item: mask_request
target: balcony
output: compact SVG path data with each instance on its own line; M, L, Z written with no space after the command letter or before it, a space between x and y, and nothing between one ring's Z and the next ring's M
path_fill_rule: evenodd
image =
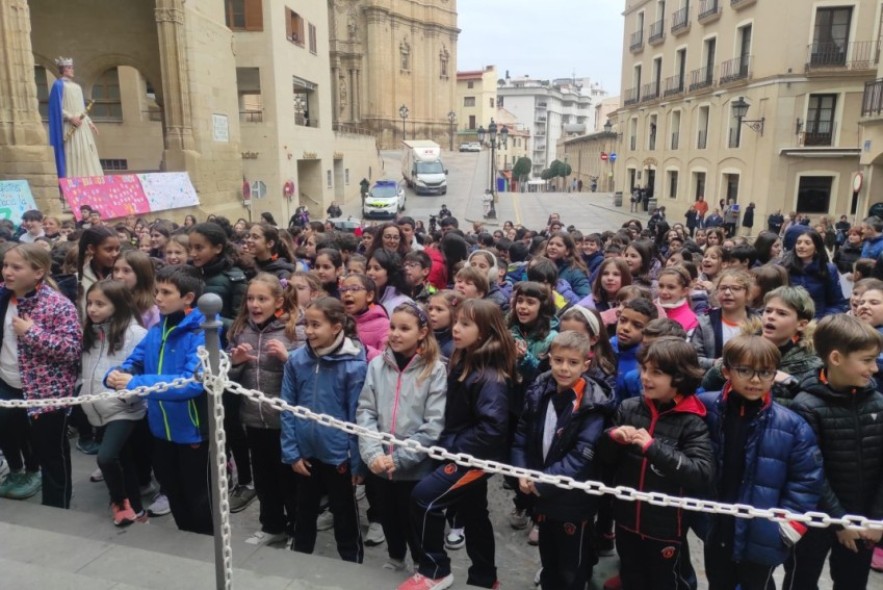
M879 60L880 48L880 41L855 41L850 43L830 42L809 44L806 67L806 72L819 71L844 70L848 71L863 70L874 70Z
M660 83L658 82L645 84L642 88L640 102L645 102L659 98Z
M700 0L698 16L698 21L703 24L709 23L715 21L720 18L722 10L720 4L720 0Z
M547 121L547 117L544 115L540 115L535 118L537 123L545 124Z
M643 51L644 46L643 31L642 29L631 34L630 41L630 51L633 53L637 53Z
M640 88L636 87L625 90L623 98L623 105L626 106L632 105L637 103L639 99L639 89Z
M671 30L672 34L677 35L683 34L689 31L690 26L689 13L689 7L683 7L673 13Z
M652 46L658 45L664 41L665 37L664 19L660 19L652 24L651 23L648 41L648 43Z
M665 82L664 95L666 97L683 93L684 91L684 81L681 75L677 75L666 78Z
M679 148L679 132L673 132L671 135L671 150L678 150Z
M691 71L690 78L689 91L698 90L711 87L714 85L714 67L704 67Z
M748 79L751 77L751 56L741 56L721 62L719 84L725 84Z
M697 149L706 149L707 145L707 130L703 130L698 132L697 145Z
M547 102L538 102L537 105L537 109L539 110L543 110L547 109Z
M878 117L883 115L883 78L879 78L875 80L866 82L863 95L861 117Z
M836 123L829 121L807 121L805 129L801 134L799 143L804 146L811 147L820 147L833 146L833 141L836 130Z
M247 123L259 123L263 121L263 110L244 110L239 112L239 116L240 122Z
M755 4L758 0L730 0L731 7L735 10L740 10L748 6Z

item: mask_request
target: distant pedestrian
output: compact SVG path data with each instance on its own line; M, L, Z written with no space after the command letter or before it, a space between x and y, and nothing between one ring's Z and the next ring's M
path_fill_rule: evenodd
M752 201L746 208L743 214L742 227L746 229L745 235L751 235L752 230L754 221L755 205Z
M709 208L707 203L704 198L701 194L693 205L697 213L698 218L698 222L697 228L705 227L705 218L708 212Z
M781 210L778 210L773 213L769 215L767 222L769 231L780 235L781 230L783 225L785 221L783 214L782 216Z

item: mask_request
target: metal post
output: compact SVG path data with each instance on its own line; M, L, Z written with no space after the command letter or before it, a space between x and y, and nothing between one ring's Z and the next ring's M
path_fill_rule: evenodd
M209 434L212 490L211 491L215 557L216 586L217 590L232 590L232 549L230 545L229 505L227 485L225 433L223 429L224 413L222 398L224 387L223 382L215 382L208 384L213 391L206 391L209 411ZM208 293L201 296L198 301L198 307L205 317L201 326L205 332L205 347L209 357L209 364L213 377L220 373L220 332L222 324L219 318L219 313L223 307L223 302L219 295Z

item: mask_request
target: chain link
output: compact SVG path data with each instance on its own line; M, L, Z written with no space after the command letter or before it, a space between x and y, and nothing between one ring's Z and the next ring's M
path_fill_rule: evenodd
M196 376L189 378L179 378L167 383L162 383L151 386L142 386L129 390L109 391L81 396L75 396L26 400L0 400L0 408L20 409L41 408L56 409L63 407L88 404L111 399L125 399L137 397L144 397L152 393L160 393L200 381Z

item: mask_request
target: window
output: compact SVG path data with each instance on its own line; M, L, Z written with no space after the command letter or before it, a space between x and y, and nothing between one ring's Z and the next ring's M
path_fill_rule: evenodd
M657 116L652 114L649 121L648 132L648 150L656 150L657 125Z
M225 0L225 17L227 27L235 31L263 31L262 14L262 0Z
M707 145L707 138L709 125L710 111L710 106L700 106L698 114L698 126L697 149L706 149Z
M318 88L316 84L299 77L293 75L293 98L295 122L296 125L310 127L319 127L318 112Z
M99 159L100 164L102 168L105 172L112 171L124 171L128 170L128 164L127 159Z
M93 107L90 113L91 118L96 121L122 121L122 113L119 82L118 72L118 68L111 68L103 73L97 80L92 89L92 98L94 101Z
M834 120L837 98L837 94L812 94L809 99L806 124L806 129L804 133L804 146L833 146L833 137L835 124Z
M489 98L489 106L490 108L494 108L495 105L495 101L493 97Z
M704 196L705 192L706 176L706 172L693 172L693 183L695 188L694 199L698 200L699 196Z
M705 80L706 86L710 86L713 82L714 72L714 66L716 50L716 38L711 38L704 41L705 54L705 59L704 63L705 69Z
M833 182L833 177L829 176L802 176L799 180L798 196L797 201L797 211L803 213L808 213L825 214L829 213L830 199Z
M686 73L687 51L686 47L677 51L676 56L676 73L678 80L677 91L681 92L684 90Z
M669 180L668 184L669 192L669 198L673 199L677 199L678 185L678 180L679 174L677 170L673 170L668 172Z
M344 172L345 185L349 185L350 183L350 171L347 167Z
M637 124L637 118L631 118L629 124L629 144L632 151L636 150L637 146L636 144Z
M849 42L852 12L852 7L817 8L815 23L813 42L810 59L812 65L845 65Z
M748 76L749 72L750 58L752 39L753 28L751 24L747 24L739 29L740 56L739 67L739 72L740 78L744 78Z
M240 121L249 123L254 122L261 122L263 119L263 112L260 73L259 68L236 68L237 88Z
M474 82L472 81L468 81L467 84L467 89L473 89L474 87Z
M333 182L332 171L327 169L326 174L326 178L327 188L330 188L329 189L333 187Z
M724 180L726 188L726 203L732 202L737 203L738 201L740 174L724 174Z
M464 107L474 107L476 104L476 100L474 96L470 97L464 97Z
M309 38L309 49L312 54L317 54L317 29L315 25L309 24L308 28Z
M302 47L304 46L305 33L304 29L305 21L299 14L286 7L286 35L288 40L293 43Z
M50 88L47 70L41 66L34 67L34 74L37 92L39 113L44 121L48 121L49 115L49 96Z
M675 150L679 149L679 132L681 120L681 111L673 111L671 115L671 138L670 149Z
M469 115L469 119L468 128L469 130L473 130L476 129L476 116L474 115Z

